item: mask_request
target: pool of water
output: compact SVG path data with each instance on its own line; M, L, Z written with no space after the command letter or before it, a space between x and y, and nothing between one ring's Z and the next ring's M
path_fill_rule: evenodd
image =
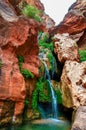
M23 124L19 126L11 126L4 128L0 129L1 130L70 130L70 123L68 121L64 121L51 118L47 119L35 120L32 122L28 122Z

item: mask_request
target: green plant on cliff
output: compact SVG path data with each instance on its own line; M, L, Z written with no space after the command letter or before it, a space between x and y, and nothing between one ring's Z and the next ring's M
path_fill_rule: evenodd
M32 72L28 71L30 70L24 69L23 68L20 70L24 77L27 78L34 78L34 74L33 76Z
M0 68L1 68L3 64L1 60L0 61Z
M20 55L18 57L19 64L19 68L22 75L26 78L34 78L34 74L33 76L32 72L29 71L29 70L22 68L22 64L24 63L24 57Z
M47 79L45 82L43 78L39 78L38 83L37 81L36 86L32 96L32 107L33 109L37 109L38 107L38 102L50 102L51 100L50 90L49 85L47 81Z
M34 19L39 22L41 21L41 17L39 16L40 12L35 6L30 5L26 5L22 10L22 13L26 16Z
M40 46L45 49L46 48L47 48L52 51L54 50L54 46L52 41L50 42L47 41L49 36L47 35L49 34L44 34L44 36L42 38L43 33L41 32L39 32L39 35L41 35L39 39L39 46Z
M53 62L55 62L55 59L52 53L53 52L49 53L48 54L47 56L50 62L50 70L53 71L51 70L56 68L53 68Z
M55 92L57 99L58 104L62 104L62 93L60 88L59 87L56 91L55 89Z
M84 50L79 50L80 60L81 62L86 61L86 49Z

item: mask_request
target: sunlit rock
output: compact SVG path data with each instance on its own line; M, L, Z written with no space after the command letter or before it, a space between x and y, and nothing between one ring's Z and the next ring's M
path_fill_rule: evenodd
M85 130L86 128L86 106L81 106L77 109L74 119L75 119L73 123L72 128L71 130Z
M65 33L74 34L84 31L86 28L86 0L79 0L75 2L70 8L68 12L65 16L62 22L53 29L50 33L50 35L53 35L59 33Z
M79 61L78 48L78 47L75 41L71 39L68 33L64 33L66 34L56 34L54 37L54 51L58 58L60 62L64 63L66 60L74 60Z
M77 107L84 105L82 106L86 105L86 62L79 63L75 61L66 61L66 62L64 66L61 78L61 82L62 96L64 106L65 106L69 108L79 108Z
M39 73L39 62L38 55L39 51L38 42L38 30L40 30L40 27L35 20L29 20L23 17L22 17L16 22L8 22L6 21L2 18L0 18L0 60L0 100L2 103L2 105L0 104L2 106L4 106L5 107L0 107L0 120L1 124L0 125L8 123L20 123L22 120L22 114L24 110L24 101L27 94L26 93L25 77L21 74L19 66L18 56L22 56L24 59L24 63L22 63L23 70L24 69L28 70L33 73L34 76L38 77ZM9 107L7 109L5 102L8 102ZM10 109L13 109L13 113L11 113ZM30 86L30 82L29 81L28 86ZM33 84L32 86L32 90L34 88ZM13 105L9 103L12 101ZM30 91L29 91L30 93L32 92ZM6 113L7 111L7 115Z

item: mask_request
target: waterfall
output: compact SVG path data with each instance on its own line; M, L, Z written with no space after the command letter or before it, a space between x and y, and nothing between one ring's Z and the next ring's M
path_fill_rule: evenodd
M44 77L46 80L46 77L49 84L51 92L52 98L52 114L54 118L57 118L57 102L56 98L52 85L51 80L51 76L50 76L48 68L46 63L44 62L43 61L45 68L45 73Z

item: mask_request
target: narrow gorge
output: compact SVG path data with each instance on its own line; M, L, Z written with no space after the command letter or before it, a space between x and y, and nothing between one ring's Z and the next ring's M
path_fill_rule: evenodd
M54 20L46 14L44 6L40 0L0 0L0 130L62 130L86 130L86 68L86 0L78 0L69 8L68 12L60 23L56 27Z

